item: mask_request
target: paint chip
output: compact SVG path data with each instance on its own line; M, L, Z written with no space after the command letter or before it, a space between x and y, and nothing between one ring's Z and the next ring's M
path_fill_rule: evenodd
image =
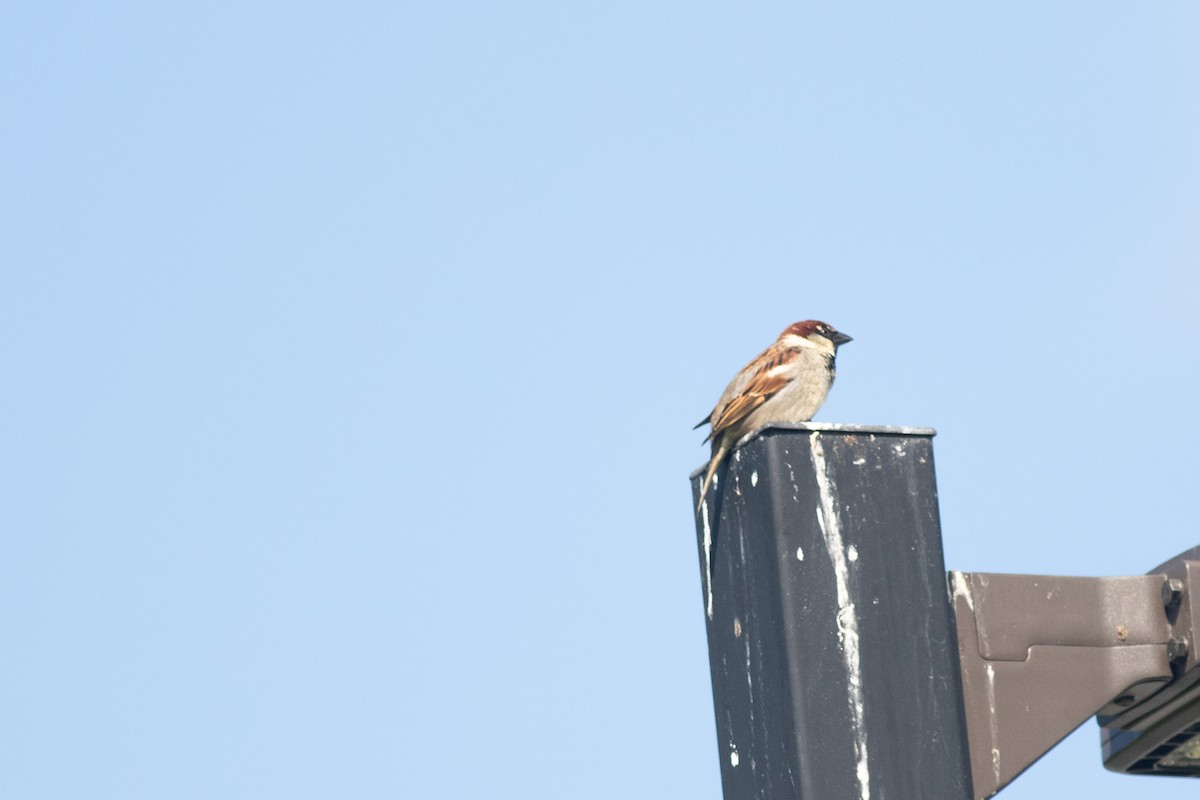
M730 762L732 767L737 767L740 762L739 753L735 750L730 751Z
M804 561L804 552L802 547L797 547L796 556L799 561Z
M758 478L757 471L753 471L751 477L752 487L757 485Z
M850 562L856 562L858 558L858 552L856 546L850 545L847 552L847 557Z
M964 573L957 571L952 571L952 597L955 598L963 597L969 609L974 610L973 597L969 584Z

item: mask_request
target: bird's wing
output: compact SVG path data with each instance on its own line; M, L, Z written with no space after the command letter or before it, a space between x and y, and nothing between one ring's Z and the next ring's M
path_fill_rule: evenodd
M737 424L786 386L791 380L794 362L798 354L793 349L773 346L765 351L738 374L727 389L710 416L712 427L709 439L714 437Z

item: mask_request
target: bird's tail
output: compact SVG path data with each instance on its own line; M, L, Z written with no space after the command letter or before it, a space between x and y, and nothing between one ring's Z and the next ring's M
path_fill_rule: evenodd
M699 515L703 506L707 492L717 469L728 451L728 446L722 436L722 440L714 443L712 454L707 472L701 487L700 494L700 499L695 512Z

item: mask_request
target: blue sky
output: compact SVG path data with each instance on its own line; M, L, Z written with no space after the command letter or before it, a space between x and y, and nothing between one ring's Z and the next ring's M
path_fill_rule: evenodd
M721 795L687 473L707 457L694 430L732 374L791 321L821 317L856 338L840 355L838 382L818 420L933 427L948 568L1088 575L1139 573L1200 541L1195 521L1200 272L1200 10L1189 4L1092 3L886 9L788 3L89 4L12 3L0 15L0 254L0 351L6 424L0 437L0 771L6 797L358 797L717 798ZM1105 773L1091 722L1004 792L1004 798L1125 798L1174 783Z

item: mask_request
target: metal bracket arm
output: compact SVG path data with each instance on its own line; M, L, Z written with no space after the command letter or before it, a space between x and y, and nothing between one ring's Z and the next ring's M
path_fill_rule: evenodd
M957 629L974 794L977 800L991 797L1088 718L1100 711L1114 712L1141 702L1166 684L1172 676L1167 644L1172 635L1164 605L1164 575L1099 578L951 572L949 577Z

